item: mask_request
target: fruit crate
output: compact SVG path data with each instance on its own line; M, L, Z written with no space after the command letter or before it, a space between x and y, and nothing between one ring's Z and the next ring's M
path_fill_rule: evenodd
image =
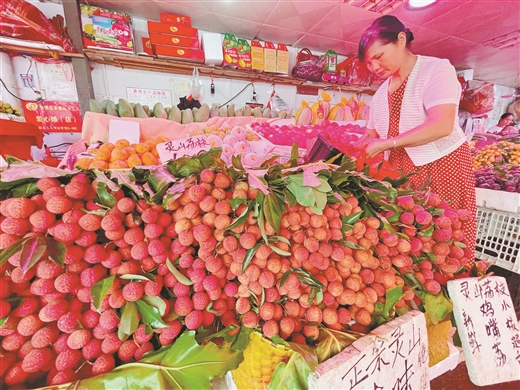
M515 213L520 213L520 193L514 193L481 188L476 188L476 198L477 206L483 207L500 211Z
M482 207L477 207L477 230L476 251L475 258L485 260L495 263L497 266L520 274L520 214L516 213L504 212Z

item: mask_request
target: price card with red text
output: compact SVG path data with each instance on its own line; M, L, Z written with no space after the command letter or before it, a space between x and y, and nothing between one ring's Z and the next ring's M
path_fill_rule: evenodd
M206 136L200 135L166 142L157 144L156 147L160 159L163 164L171 160L174 160L181 157L198 155L203 152L211 150L211 145Z

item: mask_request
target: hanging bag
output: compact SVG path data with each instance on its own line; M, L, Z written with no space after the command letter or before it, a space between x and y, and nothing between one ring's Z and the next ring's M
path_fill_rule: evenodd
M296 64L292 70L292 76L312 81L320 81L324 70L323 67L324 62L318 55L313 55L311 51L306 48L302 48L299 52L296 59Z

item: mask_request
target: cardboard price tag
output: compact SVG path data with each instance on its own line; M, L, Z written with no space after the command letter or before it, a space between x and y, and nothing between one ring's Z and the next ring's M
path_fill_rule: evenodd
M200 135L202 136L194 136L178 140L174 140L157 144L156 147L160 159L162 163L166 163L171 160L174 160L181 157L198 155L203 152L211 150L211 146L206 136Z
M467 278L448 281L448 291L454 306L454 313L457 329L461 340L469 376L472 382L479 387L509 381L518 380L520 372L520 340L518 323L510 294L505 279L497 276L490 276L482 279L476 278Z

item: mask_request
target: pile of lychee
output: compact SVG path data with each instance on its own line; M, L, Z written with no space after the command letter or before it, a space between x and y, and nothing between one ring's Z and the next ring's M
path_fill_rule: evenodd
M260 190L250 187L245 178L235 180L225 173L204 169L176 200L165 206L147 203L125 188L110 192L114 199L113 207L103 207L97 196L98 181L83 173L67 178L42 178L37 181L38 193L26 198L9 198L0 203L0 249L6 249L21 239L31 237L46 237L63 244L65 251L63 265L51 259L45 251L34 264L27 264L36 249L28 248L14 254L1 266L0 299L1 379L7 386L41 384L55 385L107 372L120 364L138 360L146 353L172 343L184 329L211 327L217 322L225 326L259 328L268 337L278 336L299 343L311 342L319 336L320 328L365 330L371 321L377 302L385 302L386 290L405 285L401 273L412 273L429 293L439 293L441 285L469 261L467 251L453 243L466 241L460 228L468 213L451 209L434 195L420 201L411 197L401 197L398 204L403 210L397 222L391 224L395 231L381 228L381 221L374 217L359 219L347 230L342 219L362 211L356 198L351 196L341 202L326 205L321 216L307 207L286 205L278 232L266 221L261 227L254 210L249 212L243 224L230 229L230 225L257 199ZM149 296L161 299L164 306L161 315L165 327L151 327L141 321L133 334L120 337L121 315L128 302L150 301ZM102 300L97 306L92 287L115 276ZM406 293L395 307L420 303L414 291L404 286ZM427 210L431 208L445 209L443 216L434 216ZM435 253L435 260L427 259L424 253ZM320 286L321 294L316 294L316 285Z

